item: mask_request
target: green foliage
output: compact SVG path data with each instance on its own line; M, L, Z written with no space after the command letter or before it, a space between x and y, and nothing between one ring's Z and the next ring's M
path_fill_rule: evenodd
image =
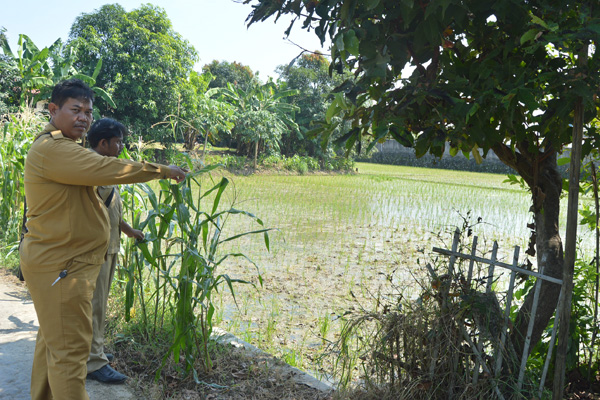
M234 61L234 62L221 61L213 60L210 64L204 65L203 70L204 72L208 72L214 76L214 78L210 83L209 88L226 88L229 84L244 91L248 91L252 87L258 84L258 78L255 76L250 67L246 66Z
M281 170L286 170L302 174L309 172L325 171L330 172L349 172L354 170L354 160L343 157L327 157L320 160L312 157L295 155L291 157L276 154L261 157L257 165L266 169ZM213 160L220 162L224 167L233 172L239 172L250 168L250 162L246 156L225 155L219 158Z
M323 170L330 171L354 171L354 160L346 157L326 157L323 161Z
M49 54L49 49L45 48L40 51L31 40L28 36L23 34L19 35L18 46L16 54L13 53L8 43L6 36L3 33L0 37L0 44L5 55L13 59L20 76L20 93L19 106L24 106L32 103L35 92L41 88L52 84L50 77L52 73L48 60Z
M262 285L262 279L256 264L242 253L222 253L222 244L250 235L264 235L265 248L269 249L268 229L263 227L263 222L252 214L232 207L223 207L221 201L229 182L225 177L205 191L198 175L209 172L217 166L209 166L187 177L183 184L171 184L161 180L158 194L145 184L127 186L123 193L124 211L133 226L146 232L146 240L126 247L124 259L126 281L125 300L125 313L127 321L131 318L134 305L137 301L146 340L158 331L165 328L173 334L169 353L164 356L163 363L171 353L176 362L185 358L185 372L197 374L192 368L197 360L201 360L205 370L210 372L212 365L209 351L211 344L210 338L216 308L212 296L224 284L235 298L234 284L247 282L231 278L225 273L219 272L220 265L230 257L243 258L257 269L258 280ZM256 230L222 236L228 219L236 216L247 216L259 226Z
M220 133L228 133L233 127L234 116L232 107L225 101L219 89L209 88L210 83L214 80L214 76L208 71L201 75L192 70L189 79L189 84L185 86L182 105L182 111L181 115L185 133L183 135L187 149L192 150L200 133L203 138L203 160L206 150L209 140L218 141Z
M307 162L303 157L299 157L298 155L294 155L294 156L290 158L286 158L283 163L284 167L289 170L297 172L301 174L308 172L309 168Z
M236 110L235 134L238 144L238 152L245 154L254 154L255 166L256 169L259 145L263 146L263 153L279 153L279 145L282 134L288 130L297 131L298 127L293 118L295 112L299 110L296 106L285 102L284 99L297 94L298 90L280 88L274 82L270 81L262 85L255 85L247 91L229 84L227 89L223 89L223 93Z
M177 109L181 93L194 64L197 60L197 54L193 47L176 32L166 14L161 8L146 4L137 9L127 12L118 4L104 6L94 12L80 15L71 27L68 45L76 51L77 57L76 67L84 71L94 69L99 59L103 60L97 85L104 88L113 98L116 107L104 101L97 102L102 115L109 116L122 122L147 139L168 140L169 130L156 129L150 132L148 128L153 124L163 120L166 115L178 115Z
M215 140L222 132L228 132L232 129L234 117L231 105L223 100L220 89L208 89L208 85L213 77L209 72L201 75L191 71L189 83L183 90L183 99L176 115L167 115L164 120L153 125L152 128L161 127L171 130L173 139L178 142L183 141L186 150L190 152L194 150L198 141L204 143L200 162L204 164L207 147L210 139ZM165 144L169 146L170 142Z
M44 122L41 116L26 109L22 114L10 114L7 121L0 124L0 134L3 140L0 144L0 169L2 176L0 183L0 223L3 228L0 240L5 244L13 243L19 239L23 212L24 189L23 180L25 157L35 137L42 130Z
M221 163L228 169L233 171L242 170L246 167L247 159L245 156L225 155L221 159Z
M329 1L300 3L295 1L247 0L246 3L256 3L249 22L263 21L280 13L291 14L294 20L302 20L304 28L313 28L321 40L330 39L332 43L332 70L348 66L357 72L358 80L354 83L349 81L338 89L354 107L339 110L356 128L347 140L354 144L364 135L375 141L388 135L401 142L415 144L418 156L430 152L438 156L444 152L444 141L450 141L452 147L469 152L477 146L486 151L501 142L513 147L527 137L542 137L547 144L552 143L557 150L571 139L569 115L577 97L584 96L588 122L595 114L595 96L600 78L592 72L599 60L597 52L592 52L590 62L581 68L573 63L583 44L597 41L599 9L580 3L556 3L544 0L517 4L511 1L492 3L452 0L425 4L416 0L398 2L393 0L345 2ZM402 71L409 64L415 68L410 76L402 79ZM595 140L594 130L590 130L591 140ZM572 76L582 77L573 82Z
M572 304L572 310L569 333L569 340L567 348L566 370L585 372L581 375L588 379L593 378L600 360L600 355L597 350L597 314L594 310L597 303L597 291L596 284L598 276L595 261L588 262L581 258L584 254L580 254L575 264ZM554 321L552 319L545 330L541 341L536 344L532 350L528 360L530 373L541 376L542 370L547 354ZM515 291L515 299L521 301L534 287L534 281L530 279L524 282L519 289ZM549 377L554 374L554 363L550 363ZM510 312L513 319L516 315L516 307Z
M426 155L420 158L416 158L414 154L402 154L392 153L374 152L369 155L361 155L354 158L358 162L365 162L392 165L401 165L417 167L456 170L490 173L505 174L509 174L515 176L511 168L500 162L494 162L487 160L479 165L473 158L468 159L463 157L445 157L440 160L431 155Z
M91 76L77 71L74 66L77 57L73 49L65 47L61 39L56 40L49 48L39 49L28 36L23 34L19 35L18 46L16 54L13 53L3 32L0 36L0 44L5 55L12 58L13 62L5 65L16 65L19 74L20 94L19 104L21 108L28 106L34 106L37 101L50 98L53 87L61 81L71 78L77 78L83 80L90 86L97 96L111 106L115 107L113 100L102 88L95 86L102 62L101 58L97 60ZM96 109L95 115L99 116Z
M508 183L512 185L516 185L520 187L522 188L520 189L528 189L527 185L526 184L522 178L514 174L507 174L507 178L504 182L504 183Z
M561 277L564 266L558 223L562 185L556 162L557 155L572 141L574 104L583 104L584 155L597 146L600 136L591 120L596 117L600 99L598 95L600 55L595 45L600 36L600 8L585 2L556 2L551 0L482 2L477 0L443 0L438 2L378 0L300 2L295 0L244 0L254 4L249 19L250 24L285 14L291 14L293 24L301 20L303 28L314 31L322 41L331 40L332 71L349 67L357 78L340 85L326 115L313 132L322 136L323 146L327 145L339 126L338 117L351 123L351 130L336 141L349 154L354 147L360 155L365 139L369 142L366 154L380 141L390 137L405 146L414 147L417 157L430 153L440 159L449 141L451 156L460 151L477 159L491 150L507 165L516 170L530 188L537 235L539 265L545 262L545 273ZM552 315L552 305L560 292L550 285L541 285L545 301L536 316L531 341L537 342ZM522 343L530 316L523 307L510 340Z
M300 129L296 132L288 131L283 134L280 147L281 153L290 156L294 154L321 157L325 154L318 140L313 137L308 137L307 133L313 129L313 121L325 120L325 113L331 101L329 97L334 88L350 77L349 71L342 74L334 73L329 76L329 62L322 54L317 53L313 54L303 54L286 66L278 66L279 79L286 84L287 88L298 90L298 94L288 100L300 108L294 117ZM343 135L348 129L343 127L338 136Z
M2 54L0 57L0 117L10 112L16 112L18 109L19 101L21 94L21 77L16 62L12 57ZM0 28L0 41L6 40L3 32Z

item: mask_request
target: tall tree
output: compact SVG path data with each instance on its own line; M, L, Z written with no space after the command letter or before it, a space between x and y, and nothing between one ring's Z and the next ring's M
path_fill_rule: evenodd
M581 97L585 111L584 154L599 144L597 130L588 123L597 115L600 55L592 46L586 61L578 65L581 49L600 40L600 7L592 7L593 2L540 0L523 1L505 0L490 2L475 0L329 0L302 2L294 0L245 0L255 5L248 23L258 22L281 13L291 14L324 40L331 38L333 67L351 66L358 81L345 83L331 109L352 121L353 129L346 138L347 146L361 143L363 137L370 138L372 147L378 140L391 137L405 145L414 146L418 157L429 152L440 157L445 150L445 142L450 142L451 155L460 151L478 158L480 148L485 155L491 148L503 162L516 170L530 188L537 240L537 265L547 274L561 279L564 266L562 241L559 232L559 211L562 180L557 168L557 156L571 141L574 106ZM541 292L542 303L536 314L532 342L539 340L556 305L559 293L558 285L543 283ZM520 310L510 338L517 351L523 348L533 297L529 294ZM403 79L401 72L407 65L413 68L413 73ZM327 136L332 129L323 124L323 133Z
M249 67L237 62L231 62L214 60L209 64L205 65L202 70L205 72L210 72L214 78L210 83L209 88L226 88L228 83L245 91L247 91L258 82L258 78Z
M287 155L299 154L303 155L316 156L322 155L323 150L316 138L307 137L307 133L314 129L313 122L325 119L326 112L331 102L330 96L334 88L350 77L347 70L343 75L335 72L330 76L329 71L330 61L323 55L318 53L304 53L287 65L282 65L277 68L280 80L286 83L288 88L297 90L298 94L288 101L300 108L295 116L295 120L299 127L297 132L289 131L284 134L281 140L281 153Z
M5 114L15 111L18 109L21 87L20 81L21 79L16 62L11 57L4 55L0 55L0 117Z
M147 132L152 124L162 120L166 115L176 114L182 85L184 85L189 74L198 58L195 49L175 31L165 11L161 8L146 4L128 13L118 3L104 6L93 12L80 15L71 27L68 44L77 50L78 60L76 64L79 69L92 68L99 59L103 59L102 68L98 81L98 85L107 89L116 103L116 109L103 102L98 105L103 115L115 118L142 132Z

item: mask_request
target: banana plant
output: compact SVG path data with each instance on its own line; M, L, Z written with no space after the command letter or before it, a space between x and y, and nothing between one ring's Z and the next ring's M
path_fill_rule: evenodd
M0 37L0 46L4 54L12 58L15 62L21 77L21 89L20 107L31 106L38 101L49 98L54 85L61 81L71 78L81 79L91 87L95 94L103 99L115 109L116 105L109 94L104 89L94 86L102 65L101 58L97 63L91 76L78 72L73 66L77 60L77 56L73 48L65 46L61 39L57 39L50 47L45 47L40 50L26 34L19 34L16 53L13 52L4 33Z
M262 85L257 85L245 91L228 83L228 87L221 92L236 109L237 118L235 128L239 140L244 144L253 144L254 162L254 169L257 167L258 152L260 143L276 152L279 152L279 144L282 134L287 130L298 131L299 127L294 120L294 113L300 110L297 106L284 101L285 98L297 95L299 91L295 89L287 89L278 87L272 80Z

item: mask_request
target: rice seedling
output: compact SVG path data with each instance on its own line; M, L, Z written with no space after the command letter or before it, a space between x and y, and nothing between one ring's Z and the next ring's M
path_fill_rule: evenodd
M323 315L318 317L318 326L319 332L322 342L323 345L325 345L327 341L327 336L330 329L330 316L328 313L324 313Z
M356 175L313 175L291 176L266 175L233 177L239 201L252 213L265 216L265 223L280 230L272 235L270 254L256 252L257 241L245 240L236 244L235 250L242 250L261 265L265 286L259 293L242 286L236 293L238 300L247 295L252 316L262 339L268 336L285 337L285 349L299 349L299 343L289 338L300 337L310 328L303 322L310 318L316 320L326 307L340 315L357 301L368 304L380 293L383 297L392 282L410 288L413 271L407 269L406 265L414 265L435 245L439 247L437 232L451 230L462 223L462 216L468 212L475 218L482 217L481 233L500 240L501 249L510 249L513 244L526 244L529 234L526 226L529 221L529 193L504 183L505 176L499 175L376 165L358 164L360 173ZM278 297L282 310L288 310L288 318L279 318L273 334L266 335L273 327L268 310L261 306L261 298ZM315 335L306 339L305 354L317 354L323 346L321 338ZM233 276L248 278L248 274L232 262L225 265ZM341 330L340 320L331 320L328 335L335 337ZM304 357L304 369L314 370L309 357ZM233 298L224 292L224 303L233 302ZM273 346L267 343L252 342L260 346ZM251 317L235 315L245 320Z
M283 354L283 355L282 359L289 365L295 367L300 367L303 365L302 354L292 349L293 350L286 350Z

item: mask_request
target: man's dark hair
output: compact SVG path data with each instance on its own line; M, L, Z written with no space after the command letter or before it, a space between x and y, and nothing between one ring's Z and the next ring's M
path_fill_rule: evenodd
M121 123L115 120L108 118L103 118L94 122L87 134L87 138L90 144L90 148L96 148L101 140L104 139L109 140L114 137L124 137L128 134L126 127Z
M51 97L51 102L59 106L60 109L69 98L91 100L93 103L94 99L94 93L88 85L80 79L72 78L58 83L53 89Z

